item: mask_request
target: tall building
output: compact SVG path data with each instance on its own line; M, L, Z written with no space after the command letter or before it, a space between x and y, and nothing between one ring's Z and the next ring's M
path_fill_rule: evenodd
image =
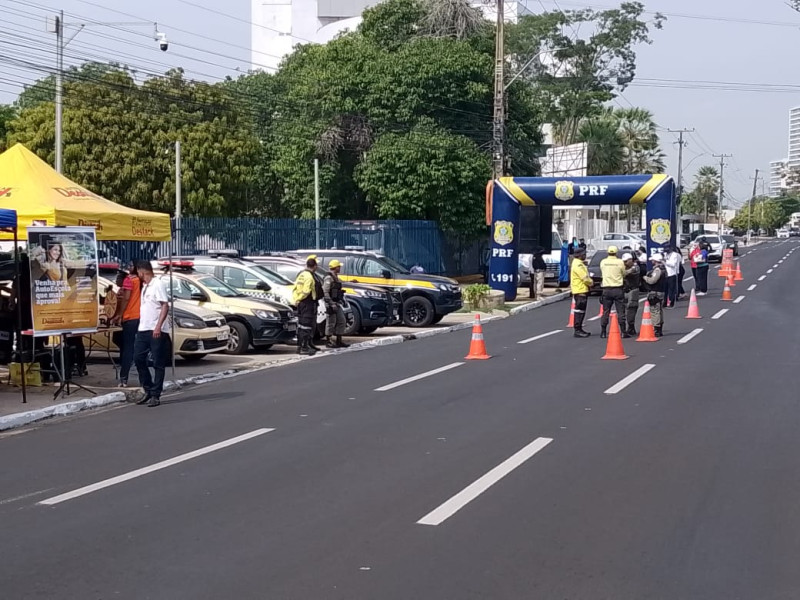
M361 21L360 17L364 9L377 4L379 0L251 0L251 63L254 70L276 70L285 55L289 55L295 45L309 43L326 43L343 31L355 29ZM530 13L523 2L510 0L505 3L505 13L508 21L514 21L520 16ZM473 5L481 9L488 19L496 19L494 5L478 0L473 0Z
M770 162L769 190L768 195L771 197L775 197L780 196L781 192L786 186L786 182L785 171L787 163L787 159Z
M789 141L789 146L787 164L788 168L800 168L800 107L795 107L790 110Z

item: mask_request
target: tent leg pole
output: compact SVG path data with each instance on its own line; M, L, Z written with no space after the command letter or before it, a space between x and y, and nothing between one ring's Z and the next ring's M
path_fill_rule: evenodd
M26 377L24 357L22 351L22 338L21 334L22 318L22 311L20 299L22 291L20 288L21 278L19 265L20 261L18 237L18 232L15 227L14 234L14 251L15 273L17 321L17 326L15 331L17 347L17 353L20 358L21 386L22 388L22 403L27 403L27 394ZM31 357L35 356L35 352L31 352ZM30 289L25 291L30 294Z
M171 368L173 381L176 380L175 352L174 346L175 342L175 330L174 307L173 266L172 264L173 260L172 244L169 245L169 283L170 289L168 297L169 297L170 305L171 337L171 342L170 346L171 354Z

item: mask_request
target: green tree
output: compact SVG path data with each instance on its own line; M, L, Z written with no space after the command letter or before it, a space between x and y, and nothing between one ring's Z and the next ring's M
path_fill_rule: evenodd
M708 222L708 214L717 214L720 179L719 171L712 166L702 166L695 175L693 189L689 192L683 195L681 202L681 213L688 214L703 215L704 222Z
M247 114L243 116L224 87L188 81L177 70L139 85L125 69L85 68L80 73L91 73L91 77L72 77L64 83L64 175L110 199L132 207L171 212L174 206L174 141L182 141L182 184L185 214L209 216L238 214L247 208L249 187L252 181L254 164L258 157L258 142ZM9 142L20 142L52 164L54 160L54 108L51 102L43 101L22 109L17 119L11 122Z
M595 117L583 120L578 131L577 140L588 144L589 164L589 175L637 174L660 173L665 170L664 155L661 149L652 113L642 108L618 109L608 108Z
M650 28L661 29L665 17L657 13L650 22L643 21L644 5L640 2L623 2L619 8L599 10L586 9L548 12L521 17L517 23L509 26L507 45L516 65L527 66L525 76L537 89L546 121L553 124L556 144L568 144L577 141L582 120L602 113L604 104L610 101L633 81L636 70L635 45L651 43ZM537 60L537 56L544 52L545 56Z
M445 230L461 232L467 235L476 234L483 230L482 223L484 206L472 200L482 195L491 172L488 155L480 152L467 138L449 133L429 120L423 120L408 133L386 133L379 138L366 154L356 171L356 182L367 193L368 201L373 204L379 217L393 219L436 219Z
M7 134L12 121L16 118L16 110L13 106L7 105L0 105L0 152L3 152L7 148L6 141Z

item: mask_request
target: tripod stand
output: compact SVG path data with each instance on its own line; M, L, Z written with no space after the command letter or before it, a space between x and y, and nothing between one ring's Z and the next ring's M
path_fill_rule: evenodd
M54 362L54 367L58 373L60 381L60 385L54 394L54 401L63 393L66 397L72 393L71 386L74 386L93 395L98 393L78 383L72 382L72 363L67 369L65 356L67 348L66 338L67 334L61 334L60 339L60 373Z

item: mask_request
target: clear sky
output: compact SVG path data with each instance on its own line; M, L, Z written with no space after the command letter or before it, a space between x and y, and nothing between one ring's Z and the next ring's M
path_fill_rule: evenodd
M733 199L740 202L750 197L754 168L768 176L769 161L786 157L789 109L800 104L800 85L790 66L800 47L800 16L778 0L645 0L647 10L664 12L668 18L663 30L654 32L654 45L638 48L638 79L617 102L624 107L631 104L652 110L661 129L662 144L667 152L669 174L677 175L676 136L665 131L669 128L695 127L696 133L687 135L684 176L690 180L698 166L717 163L711 153L733 154L726 169L726 188ZM54 36L45 31L45 16L63 8L67 22L105 22L158 21L160 29L168 35L170 50L163 54L152 39L153 25L87 26L68 46L66 64L75 64L90 59L115 60L133 65L142 73L161 73L170 67L183 66L191 77L216 80L248 70L250 63L250 0L0 0L0 102L11 102L23 84L52 69L54 62ZM607 7L618 4L609 0L528 0L530 9L572 9L580 6Z

